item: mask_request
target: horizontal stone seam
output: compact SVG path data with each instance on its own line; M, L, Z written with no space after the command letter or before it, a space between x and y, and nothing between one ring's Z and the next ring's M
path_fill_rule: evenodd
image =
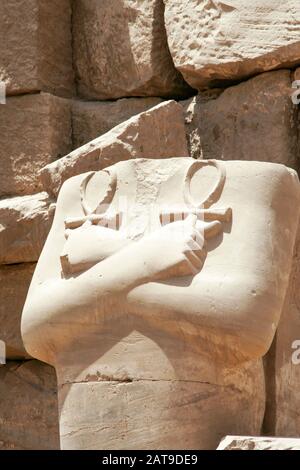
M120 380L116 379L107 380L99 378L99 380L94 380L88 381L90 380L76 381L68 381L63 383L58 386L61 387L65 385L78 384L85 384L89 383L93 384L100 383L112 384L116 385L121 384L128 384L136 382L159 382L182 383L186 383L191 384L191 383L208 385L217 386L225 386L227 385L203 381L193 380L171 379L153 379L145 378L137 379L137 378Z

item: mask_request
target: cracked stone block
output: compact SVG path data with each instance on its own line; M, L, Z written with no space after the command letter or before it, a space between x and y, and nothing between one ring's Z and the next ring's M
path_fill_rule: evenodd
M184 103L186 126L191 156L196 158L230 160L244 160L265 161L284 164L290 167L297 169L299 165L299 119L298 108L293 103L291 97L293 89L291 73L285 70L262 74L238 85L228 88L224 91L216 90L201 94Z
M74 76L72 66L71 21L71 9L70 0L6 0L0 2L0 81L5 82L7 95L23 94L28 92L45 91L61 96L72 96L74 92Z
M81 441L81 449L97 450L102 449L196 449L214 449L223 436L234 429L240 431L245 430L258 431L262 408L258 410L256 397L260 384L255 389L252 382L254 377L250 371L247 384L236 383L228 387L215 384L174 380L132 380L128 382L116 381L103 381L71 384L67 383L60 386L59 393L59 403L61 411L60 431L62 436L64 449L74 450L74 436ZM86 429L86 422L95 432L92 436ZM239 412L243 403L247 403L244 414ZM210 420L212 424L209 433L206 426ZM72 422L68 424L68 416L73 413ZM97 434L101 428L101 442ZM239 413L239 422L237 422L235 413ZM109 409L110 424L107 423L108 414ZM87 399L90 406L84 406ZM101 395L101 407L98 400ZM224 400L224 389L227 393ZM250 406L252 413L247 412ZM93 411L98 409L98 414Z
M164 23L164 6L162 0L75 0L73 4L73 23L74 63L79 95L84 98L105 100L131 96L158 96L165 97L186 96L190 95L192 91L175 68L169 51Z
M55 370L51 367L41 362L34 360L23 362L10 362L3 366L0 366L0 450L52 450L59 449L58 410L56 388L56 381Z
M300 63L300 15L299 0L251 0L227 0L223 1L215 0L164 0L165 6L165 21L169 47L176 68L193 88L200 89L204 87L222 85L277 68L290 68Z
M113 128L137 114L141 113L153 107L162 102L161 98L146 97L148 98L131 98L121 99L114 102L105 102L73 101L72 106L72 120L73 142L73 148L75 149L104 134Z
M6 105L1 105L0 112L0 197L7 196L33 194L39 192L42 188L38 171L47 164L67 154L71 149L71 101L45 93L40 93L8 98Z
M161 103L156 106L125 121L105 134L74 151L68 155L44 167L41 173L44 188L48 193L57 195L64 181L71 177L87 171L103 169L119 161L135 158L167 158L175 156L188 157L188 152L185 131L183 111L181 105L172 100Z
M33 195L15 197L7 199L0 200L0 264L11 264L33 262L37 261L41 252L52 223L55 207L46 192Z

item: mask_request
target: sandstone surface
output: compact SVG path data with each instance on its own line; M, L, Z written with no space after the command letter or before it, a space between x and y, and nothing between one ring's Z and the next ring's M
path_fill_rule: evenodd
M24 362L10 362L0 368L0 450L52 450L59 449L58 412L55 370L49 366L38 361L32 360Z
M162 100L158 98L147 97L149 98L129 98L112 101L101 102L101 101L94 102L75 100L72 105L72 122L73 148L75 149L106 133L116 126L127 120L135 115L143 112L159 104Z
M22 311L32 277L36 264L30 263L9 266L0 266L0 296L1 300L0 311L0 340L5 342L6 346L6 353L7 359L23 359L29 357L24 348L20 328Z
M74 92L74 76L72 67L71 10L70 0L5 0L0 3L0 81L5 82L7 95L12 95L42 91L49 92L59 96L72 96Z
M69 101L46 93L39 94L30 94L8 98L5 105L1 105L0 114L0 197L7 196L35 194L41 190L41 184L38 171L47 164L68 153L71 149L71 110Z
M167 101L133 117L117 126L110 131L51 164L47 165L41 172L44 189L50 193L57 195L64 181L71 177L90 170L100 170L119 161L135 158L166 158L176 156L188 156L183 113L182 107L174 101Z
M73 8L73 24L74 62L79 94L83 98L104 100L132 96L156 96L167 97L186 96L191 93L190 87L186 84L181 75L175 68L168 48L167 39L164 23L164 6L161 0L95 0L75 0Z
M46 192L33 195L23 196L0 200L0 264L11 264L31 262L37 261L51 226L55 209L55 205Z
M178 70L192 87L198 89L208 86L225 85L234 80L241 80L253 75L278 68L288 68L300 64L300 10L298 0L288 0L283 2L279 0L228 0L223 1L217 0L164 0L165 6L165 22L170 50L174 63Z
M295 169L299 168L299 113L291 98L292 92L292 80L291 73L286 70L262 74L243 83L228 88L224 91L217 90L198 95L187 102L186 111L186 124L191 156L198 158L211 159L265 161L284 164Z

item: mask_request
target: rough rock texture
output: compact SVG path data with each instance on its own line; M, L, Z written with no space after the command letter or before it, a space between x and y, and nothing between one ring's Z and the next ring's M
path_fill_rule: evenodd
M71 13L70 0L6 0L0 2L0 79L6 84L8 95L37 91L44 91L63 96L69 96L73 94L73 81L71 35Z
M107 132L124 121L135 115L145 111L150 108L158 104L163 100L156 98L148 98L131 98L118 100L114 102L100 102L74 101L72 105L72 120L73 142L73 148L75 149L81 146Z
M20 359L28 357L23 345L21 337L20 326L21 316L27 293L35 267L35 264L28 263L11 266L0 266L0 297L1 301L0 310L0 339L6 343L6 353L8 359Z
M294 80L300 80L300 68L297 68L294 72Z
M11 264L37 261L51 226L55 207L46 192L33 195L17 197L6 199L0 201L0 264Z
M105 172L89 172L69 179L60 192L54 222L38 264L22 318L22 336L29 354L56 367L59 389L61 445L63 449L196 449L216 448L222 436L230 434L257 435L261 432L265 406L264 372L261 358L268 350L273 340L287 291L300 209L300 186L296 172L281 165L262 162L197 160L179 157L166 159L133 159L119 162ZM200 214L200 202L206 209L202 221L192 214ZM178 221L178 213L188 212L193 216ZM168 214L175 223L167 223L160 213ZM106 227L112 221L119 231ZM100 207L104 199L107 207ZM203 236L207 244L200 244Z
M259 428L258 419L257 399L255 387L250 391L249 382L247 391L240 382L228 387L194 381L159 380L145 381L140 379L127 382L106 381L70 384L63 385L58 395L65 398L62 408L61 421L61 437L63 450L80 450L119 449L213 449L228 430L252 429L254 433ZM249 407L243 406L249 401ZM207 423L213 423L210 427Z
M164 0L165 6L165 20L169 46L176 67L183 75L185 79L193 88L199 88L230 80L239 80L251 75L278 68L286 68L300 63L300 15L299 0L288 0L284 2L280 0L235 0L217 1L207 0Z
M183 113L181 105L173 101L167 101L131 118L113 129L109 132L78 149L61 159L43 168L41 176L45 190L56 195L65 180L73 176L92 170L100 170L119 161L134 158L166 158L176 156L188 156Z
M164 8L162 0L92 0L75 0L73 10L74 62L79 94L83 97L91 99L112 99L129 96L162 96L166 97L183 96L190 94L191 90L175 68L168 48L164 22Z
M274 404L273 411L274 418L272 423L273 427L272 429L273 434L282 436L291 437L299 435L300 425L300 398L299 394L300 372L300 299L299 291L300 275L300 227L299 230L294 252L294 256L292 272L290 278L290 283L276 336L272 357L272 361L269 361L270 370L273 375L272 400Z
M206 125L202 119L202 113L204 113L206 108L206 103L217 98L222 94L222 90L218 89L214 89L199 93L197 96L196 96L187 100L181 101L181 103L184 109L185 117L186 134L188 145L189 152L190 156L196 159L200 158L201 159L203 158L202 141L202 134L201 129L203 125Z
M276 71L260 75L236 86L230 87L220 94L220 90L192 98L185 107L188 138L190 147L191 155L196 158L234 160L254 160L281 163L294 168L298 167L298 132L299 128L298 109L293 103L291 97L292 90L291 81L291 73L287 71Z
M234 436L228 436L222 440L217 450L300 450L300 439L268 438L270 437Z
M0 122L0 196L31 194L38 192L41 188L39 176L39 171L43 166L68 153L71 149L71 110L69 101L46 93L7 98L7 105L1 105Z
M33 360L22 363L10 362L0 368L0 450L46 450L59 449L58 416L58 412L56 390L56 380L55 371L49 366L37 361Z

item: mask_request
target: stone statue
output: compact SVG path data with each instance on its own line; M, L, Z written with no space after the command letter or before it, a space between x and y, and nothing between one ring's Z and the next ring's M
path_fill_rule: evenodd
M23 312L22 335L29 354L56 367L58 383L61 447L67 449L215 449L224 435L259 435L264 414L265 396L262 357L270 346L276 330L287 287L299 214L300 189L296 173L282 165L240 161L204 161L187 158L172 158L163 160L139 159L121 162L102 171L78 175L65 182L59 194L54 222L36 269Z

